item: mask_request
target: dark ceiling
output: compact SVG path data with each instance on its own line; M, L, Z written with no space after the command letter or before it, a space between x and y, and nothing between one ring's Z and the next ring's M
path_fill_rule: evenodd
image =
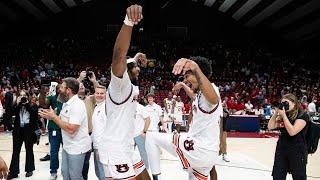
M196 14L204 13L199 9L203 8L205 12L211 12L206 17L201 19L201 23L210 23L214 25L214 13L219 13L232 19L237 24L250 29L257 29L261 31L271 31L281 37L289 41L302 42L313 40L318 40L320 36L320 0L187 0L184 1L180 0L144 0L138 1L130 0L126 1L120 0L2 0L0 3L0 32L11 32L13 28L19 27L20 31L33 25L39 28L39 24L44 24L53 21L59 21L65 17L70 20L74 19L74 16L79 16L85 20L82 21L92 21L92 17L96 17L100 22L104 18L96 16L106 16L105 21L111 23L119 22L120 16L123 12L126 6L131 3L138 3L147 7L146 13L151 14L158 14L161 16L156 19L158 23L171 23L170 19L176 19L172 16L165 22L161 22L163 13L167 9L174 8L180 19L186 14L187 19ZM109 15L101 13L96 13L100 11L109 12ZM76 10L78 15L72 15ZM149 17L149 23L153 20ZM64 15L69 13L69 17ZM115 14L115 16L110 16L110 14ZM198 7L193 9L193 6Z

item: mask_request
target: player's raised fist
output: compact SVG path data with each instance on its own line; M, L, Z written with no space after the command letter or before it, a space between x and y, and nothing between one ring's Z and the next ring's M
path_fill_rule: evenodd
M140 65L144 67L147 65L148 61L146 55L147 54L141 53L140 52L136 54L134 58L136 62Z
M127 8L126 13L127 16L129 21L130 21L135 24L138 24L142 19L143 18L142 13L142 6L138 5L134 4L136 5L131 5L131 6Z

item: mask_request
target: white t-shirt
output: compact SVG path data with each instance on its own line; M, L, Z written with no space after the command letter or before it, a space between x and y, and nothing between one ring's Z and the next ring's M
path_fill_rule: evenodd
M105 128L107 119L105 109L106 109L105 102L105 101L102 102L97 104L94 110L92 117L92 133L91 137L93 142L93 145L94 149L98 149L98 144L100 144L103 136L103 132Z
M131 157L128 156L133 150L132 145L134 134L134 117L136 112L136 108L137 104L133 97L134 97L135 93L134 87L131 82L126 70L122 78L117 78L111 70L111 80L109 85L106 99L107 105L107 124L104 130L102 140L98 147L98 151L104 153L99 153L100 159L103 164L109 164L113 165L120 164L126 164L131 161Z
M253 109L253 105L251 104L246 103L245 106L246 110L250 110L249 111Z
M72 135L68 133L62 129L62 131L63 149L69 154L75 155L84 153L88 152L91 148L91 141L90 137L88 133L88 121L86 109L84 102L76 95L75 95L65 103L63 105L62 109L60 113L60 118L65 122L67 122L71 124L80 125L79 130Z
M308 106L308 112L313 113L317 112L315 103L313 102L311 102Z
M223 109L222 110L220 95L218 88L213 82L212 85L219 98L219 104L214 105L207 101L204 96L201 92L198 93L192 105L193 117L188 134L194 140L198 147L202 148L209 151L219 151L220 137L219 139L220 133L220 128L219 124ZM202 110L212 113L204 113L199 109L198 102Z
M146 107L142 106L141 104L137 103L137 107L135 117L134 123L135 127L134 137L136 137L142 134L143 132L144 127L145 123L145 119L149 117L150 117L147 111Z
M150 116L150 121L151 119L150 125L148 129L148 131L159 131L159 127L158 124L160 121L160 116L163 116L163 112L161 107L157 104L155 103L152 105L148 104L146 107L147 111Z

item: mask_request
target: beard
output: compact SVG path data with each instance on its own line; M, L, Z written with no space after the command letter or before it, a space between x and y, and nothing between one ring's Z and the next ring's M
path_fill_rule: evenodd
M136 86L140 86L139 85L138 77L134 77L136 78L131 79L131 83Z
M59 93L57 100L62 103L66 103L69 99L67 95L65 94L67 93Z

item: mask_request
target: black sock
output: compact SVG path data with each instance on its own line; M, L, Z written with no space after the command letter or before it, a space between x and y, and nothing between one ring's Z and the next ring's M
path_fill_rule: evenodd
M158 175L152 175L153 179L154 180L158 180Z

